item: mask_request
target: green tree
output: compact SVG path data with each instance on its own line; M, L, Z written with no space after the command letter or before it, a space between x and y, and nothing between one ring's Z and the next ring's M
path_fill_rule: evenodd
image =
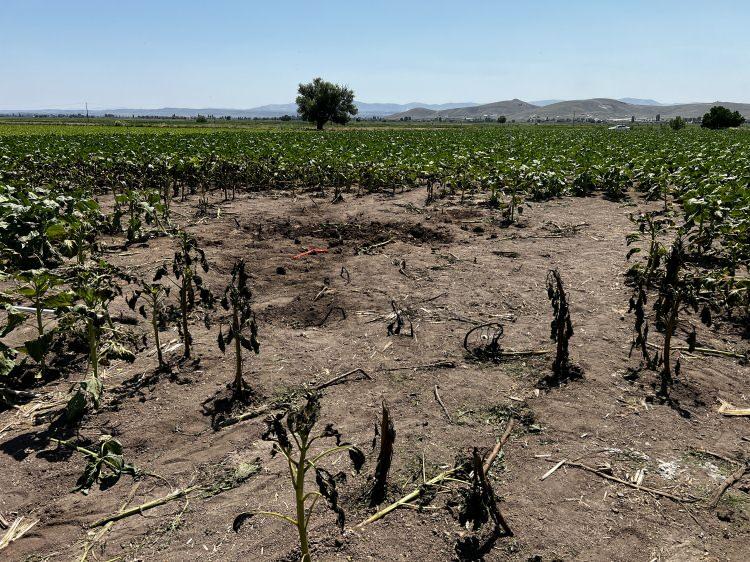
M324 125L329 121L339 124L345 124L350 120L351 116L356 114L358 110L354 103L354 93L351 89L325 81L320 78L315 78L311 83L299 84L298 93L296 100L299 114L304 120L315 123L318 130L322 130Z
M506 123L507 121L507 120L506 116L499 116L497 119L497 123Z
M722 106L713 106L710 111L703 116L701 126L705 128L714 129L722 129L732 127L737 127L744 123L745 119L737 110L733 112L727 108Z
M671 129L676 131L685 128L686 124L684 119L680 116L678 116L668 121L669 125Z

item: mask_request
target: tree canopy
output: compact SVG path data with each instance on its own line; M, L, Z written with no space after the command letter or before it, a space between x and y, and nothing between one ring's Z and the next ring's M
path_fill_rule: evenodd
M299 84L298 93L296 100L299 114L304 120L315 123L318 130L322 130L324 125L329 121L339 124L346 124L358 110L354 103L354 92L346 87L325 81L318 77L308 84Z
M710 111L703 116L701 126L705 128L714 129L722 129L732 127L737 127L744 123L745 119L737 110L733 112L728 108L721 106L713 106Z
M670 128L676 131L685 128L686 124L685 120L680 116L678 116L668 121Z

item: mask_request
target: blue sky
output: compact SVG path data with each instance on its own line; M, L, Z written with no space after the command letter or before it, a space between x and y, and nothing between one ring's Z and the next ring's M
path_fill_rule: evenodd
M750 101L750 0L600 0L392 1L324 0L290 1L98 0L1 0L0 5L0 108L78 108L87 100L90 107L246 107L293 101L297 84L317 76L352 86L359 100L373 102L488 102L517 97L526 100L601 97L648 97L667 102L710 101Z

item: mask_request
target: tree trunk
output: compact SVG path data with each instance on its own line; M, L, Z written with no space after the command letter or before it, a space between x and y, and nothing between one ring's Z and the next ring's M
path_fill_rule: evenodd
M317 122L316 123L316 129L319 130L323 130L324 123L323 121L319 121Z

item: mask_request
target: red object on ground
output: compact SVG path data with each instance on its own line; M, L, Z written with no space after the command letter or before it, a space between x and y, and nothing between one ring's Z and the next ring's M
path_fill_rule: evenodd
M291 257L296 260L306 256L324 253L328 253L328 248L318 248L312 247L307 250Z

